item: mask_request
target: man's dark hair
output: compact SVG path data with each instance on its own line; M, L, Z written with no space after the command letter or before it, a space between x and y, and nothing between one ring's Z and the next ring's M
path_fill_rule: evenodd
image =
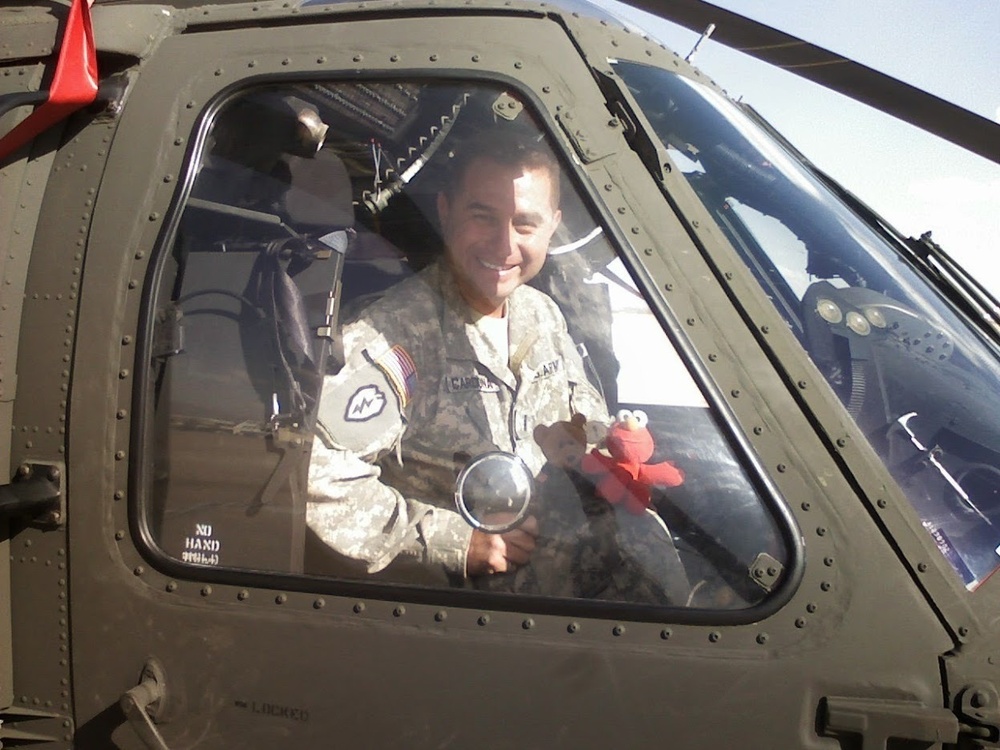
M497 128L480 132L468 141L453 155L444 190L446 196L452 200L470 165L476 160L485 159L507 166L546 170L551 177L553 206L558 208L560 195L560 169L556 158L541 134L529 134Z

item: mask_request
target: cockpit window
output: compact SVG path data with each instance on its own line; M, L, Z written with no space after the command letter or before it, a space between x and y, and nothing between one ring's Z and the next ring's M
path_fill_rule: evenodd
M995 345L949 303L947 295L918 272L886 232L863 221L810 172L722 95L696 82L670 72L635 63L619 62L615 66L672 158L719 225L915 507L933 541L971 591L1000 566L1000 366Z
M156 552L199 569L294 575L313 579L442 588L559 599L732 610L756 606L789 577L791 535L779 522L576 187L571 172L529 105L517 92L477 82L356 81L259 86L230 96L208 120L190 170L190 189L159 264L149 314L145 488L138 511Z

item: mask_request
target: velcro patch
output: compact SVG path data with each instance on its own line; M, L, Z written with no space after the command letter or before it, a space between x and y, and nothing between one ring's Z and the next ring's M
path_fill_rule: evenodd
M395 345L387 352L374 360L373 364L383 372L392 384L403 408L407 406L416 387L417 377L416 367L412 359L402 346Z
M445 390L450 393L471 392L479 392L492 393L501 391L499 385L481 374L473 372L463 375L445 375L444 380Z
M345 422L365 422L378 416L384 411L387 400L384 392L375 384L370 384L361 387L351 395L346 406L344 417Z
M548 362L542 363L534 369L534 380L539 380L550 376L560 372L563 368L563 361L561 357Z
M351 362L337 376L325 378L317 418L317 433L328 447L349 450L361 456L368 456L390 448L401 436L404 424L401 397L387 374L368 358L353 369Z

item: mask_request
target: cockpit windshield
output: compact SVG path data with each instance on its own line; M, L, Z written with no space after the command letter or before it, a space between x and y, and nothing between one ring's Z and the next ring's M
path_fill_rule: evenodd
M802 163L719 92L670 71L618 60L614 71L623 79L672 160L707 208L914 506L932 539L971 591L1000 566L1000 365L996 346L966 318L911 263L889 235L860 218Z

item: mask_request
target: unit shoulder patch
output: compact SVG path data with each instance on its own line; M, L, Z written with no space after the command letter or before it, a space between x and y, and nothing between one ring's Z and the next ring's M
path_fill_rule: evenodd
M371 357L367 351L362 352L363 359L354 366L350 364L339 374L325 379L317 419L317 433L328 447L348 450L361 455L371 455L391 447L400 438L405 422L404 411L415 389L417 373L412 360L402 347L395 346L377 358Z
M344 418L345 422L365 422L378 416L384 411L387 400L384 391L375 384L369 384L360 387L349 398L345 409Z

